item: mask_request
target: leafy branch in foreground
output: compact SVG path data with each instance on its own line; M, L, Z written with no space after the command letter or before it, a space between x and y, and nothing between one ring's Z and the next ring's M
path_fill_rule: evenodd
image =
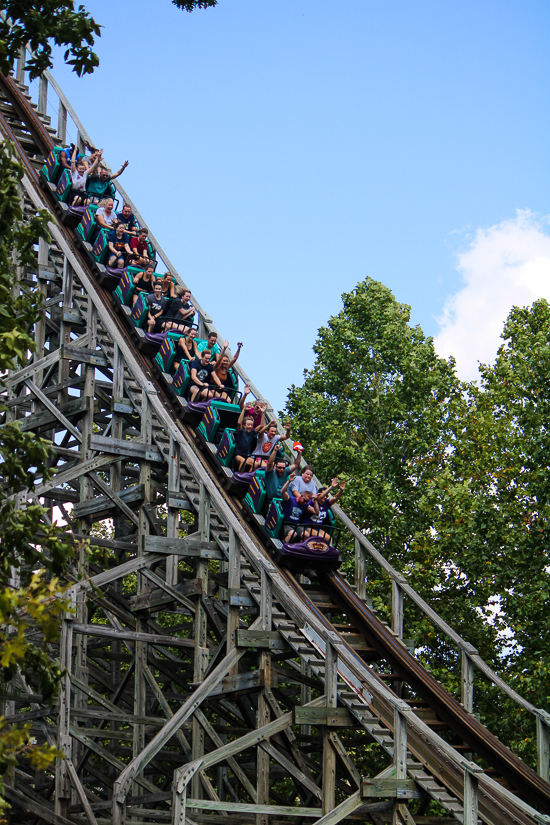
M47 646L58 637L60 619L68 605L59 578L73 549L56 526L43 523L44 508L38 503L27 503L37 484L51 477L49 466L53 451L51 443L30 432L22 432L18 422L7 420L0 429L0 458L2 483L0 487L0 691L3 699L24 695L26 685L46 702L52 696L61 675L58 664L50 657ZM48 239L48 214L44 211L28 217L24 215L20 183L24 169L17 160L14 147L5 141L0 147L0 369L3 373L27 362L28 353L35 351L33 328L42 311L42 297L16 278L18 273L36 266L36 245L39 238ZM0 719L0 770L24 759L41 770L56 758L57 752L47 744L39 745L31 738L29 725L19 727Z

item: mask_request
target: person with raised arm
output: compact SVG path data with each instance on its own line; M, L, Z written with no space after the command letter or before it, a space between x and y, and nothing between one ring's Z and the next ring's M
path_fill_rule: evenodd
M228 356L224 354L229 343L225 340L222 351L215 364L215 371L224 387L227 389L231 400L233 400L234 394L238 387L238 380L236 384L230 371L238 359L243 344L239 342L236 354L230 361Z
M78 150L75 144L71 160L70 171L72 184L71 193L71 206L86 206L89 202L86 192L86 184L89 175L93 174L100 160L99 154L95 159L91 167L88 169L82 157L77 160Z
M278 451L272 450L266 467L264 480L267 497L271 499L280 497L282 488L291 475L296 473L299 468L301 459L301 444L299 450L296 446L297 454L292 465L288 466L285 458L280 455Z
M339 483L337 478L333 478L330 486L322 489L312 498L318 504L318 514L312 514L308 513L304 515L303 523L311 526L310 535L318 535L330 541L331 534L320 528L328 522L328 511L341 497L345 490L346 484L345 480ZM330 491L337 487L339 488L334 496L330 496Z
M258 443L253 454L256 458L255 464L257 468L267 463L269 456L273 450L279 451L280 449L284 449L282 444L277 446L282 439L288 439L290 436L290 421L283 424L287 432L282 436L277 432L278 426L276 421L270 421L266 424L264 424L257 429L258 437Z
M308 491L294 495L289 493L289 486L296 476L293 472L284 484L281 490L282 505L284 517L284 533L285 541L289 543L303 540L311 534L309 529L305 530L299 526L305 513L315 515L319 513L319 509L316 501L312 499L311 493Z
M253 420L251 416L245 415L245 410L241 409L237 425L237 431L235 435L235 444L236 448L234 457L238 472L246 472L253 470L254 460L252 455L257 443L257 435Z

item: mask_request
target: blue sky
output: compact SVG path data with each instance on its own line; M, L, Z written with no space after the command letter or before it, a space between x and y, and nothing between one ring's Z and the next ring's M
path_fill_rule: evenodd
M288 385L301 382L302 371L313 363L312 347L319 327L341 308L340 296L369 274L391 288L398 300L412 305L412 320L440 342L442 355L466 346L472 364L491 350L464 324L472 306L483 307L478 288L483 285L489 314L496 294L502 306L533 299L550 283L550 246L543 244L548 235L549 149L550 5L536 0L455 3L354 0L220 0L217 8L184 13L167 1L88 0L85 5L105 28L96 48L102 64L92 77L78 79L57 60L54 73L82 120L114 169L131 160L122 181L174 264L231 345L244 341L242 364L277 409L284 405ZM517 271L532 265L532 232L540 242L538 279L527 274L517 292ZM486 282L487 260L500 262ZM527 230L515 246L511 234ZM443 333L438 321L447 305ZM483 311L475 329L485 325Z

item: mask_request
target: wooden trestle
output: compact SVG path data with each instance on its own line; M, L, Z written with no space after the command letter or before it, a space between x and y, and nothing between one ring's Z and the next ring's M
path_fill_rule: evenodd
M46 208L52 215L50 244L39 243L38 270L19 275L45 295L46 311L36 326L37 355L7 379L5 421L19 420L22 428L49 437L56 446L56 475L34 492L48 506L48 519L64 519L74 533L80 579L72 588L73 610L64 617L59 647L50 649L66 671L56 704L45 705L31 680L15 679L18 698L5 707L6 716L31 720L36 740L57 743L65 754L52 772L36 772L23 764L5 783L14 821L42 821L56 825L151 825L159 823L334 825L339 822L450 823L505 825L550 822L547 756L542 746L542 780L495 740L473 715L470 689L476 652L458 637L466 661L462 707L430 678L402 643L402 601L407 585L394 570L394 628L382 624L362 600L361 553L371 548L356 531L359 577L356 594L339 575L318 585L300 583L275 565L195 445L193 434L174 416L167 396L133 342L68 229L58 222L48 195L39 186L37 172L52 142L64 141L69 105L48 75L40 84L39 111L29 100L20 63L18 78L1 80L0 133L17 141L26 165L22 193L27 209ZM48 83L60 94L57 133L46 115ZM541 743L548 742L545 712L531 709L541 721ZM494 768L484 773L475 755ZM202 311L203 331L213 325Z

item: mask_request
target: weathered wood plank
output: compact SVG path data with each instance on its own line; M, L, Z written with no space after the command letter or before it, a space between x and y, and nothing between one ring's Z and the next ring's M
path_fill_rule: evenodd
M114 453L120 456L148 461L155 463L163 463L165 460L154 444L147 444L140 440L136 439L123 439L91 434L89 440L90 449L101 452Z
M64 360L74 360L94 366L109 366L107 359L99 351L85 348L71 344L64 344L60 349L60 358Z
M233 813L244 814L248 813L255 814L277 815L281 816L314 818L319 816L322 809L302 806L290 807L292 806L270 805L252 803L216 802L209 800L205 800L188 798L186 804L189 809L198 809L216 811L225 811Z
M73 626L74 632L82 634L135 642L143 642L155 645L161 645L193 649L195 640L180 638L174 636L144 633L110 628L106 626L97 624L79 624L75 623Z
M215 542L208 542L186 537L177 539L160 536L145 536L145 550L149 552L160 553L197 558L221 560L225 558L223 553Z

